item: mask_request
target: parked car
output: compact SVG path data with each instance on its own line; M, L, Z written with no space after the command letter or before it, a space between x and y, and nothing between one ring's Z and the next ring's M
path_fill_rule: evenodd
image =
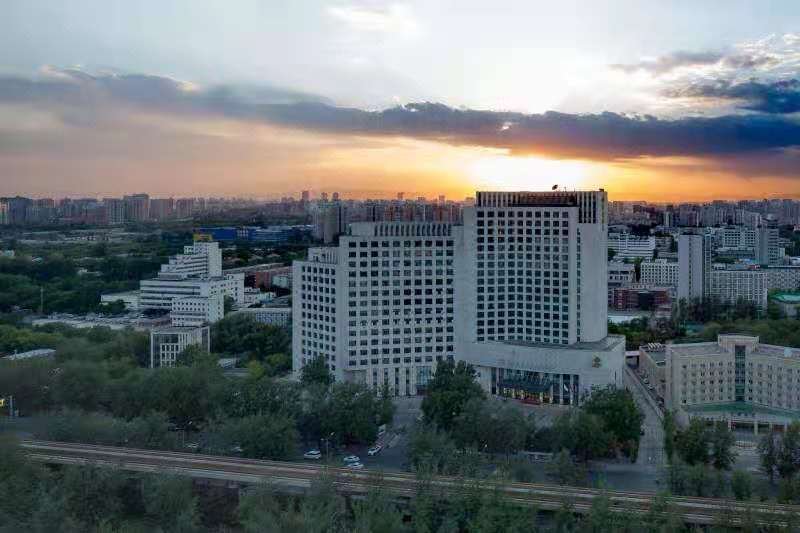
M198 443L189 442L184 446L191 451L195 452L199 450L200 446Z
M355 463L359 463L361 459L357 456L353 455L349 455L343 458L343 462L348 464Z
M242 447L238 445L235 445L231 447L230 450L232 453L239 454L243 453L243 449Z
M318 460L321 459L322 453L318 450L311 450L307 452L302 456L306 459Z
M364 465L360 462L355 462L353 463L349 463L347 464L347 468L355 469L359 470L364 468Z
M375 445L368 450L368 455L371 456L377 455L382 449L382 445Z

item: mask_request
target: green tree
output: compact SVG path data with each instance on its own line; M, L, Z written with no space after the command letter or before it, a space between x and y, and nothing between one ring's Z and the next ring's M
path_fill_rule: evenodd
M710 487L711 481L710 473L708 467L703 463L699 462L689 466L686 472L687 476L686 480L690 495L701 497L708 496L708 492Z
M607 431L609 431L619 447L630 456L635 458L640 439L642 423L644 419L644 414L636 403L631 392L626 389L620 389L611 386L601 389L594 389L589 397L584 403L582 407L585 412L599 417Z
M447 359L438 363L433 377L428 386L428 391L422 403L422 410L427 421L435 423L446 430L450 430L465 404L472 398L485 398L483 390L475 380L476 373L473 367L462 361L456 364L453 360Z
M266 375L266 370L263 364L256 360L252 360L247 363L246 368L247 368L248 378L253 381L257 381Z
M548 474L562 485L583 486L586 482L586 470L576 465L571 455L568 450L562 449L553 459L548 465Z
M91 466L66 466L63 471L63 475L60 481L60 487L64 494L69 512L78 522L88 527L95 527L104 521L119 516L123 508L122 492L127 482L127 474L117 470Z
M795 421L789 425L787 429L779 439L780 444L777 450L776 457L776 467L779 474L782 478L786 479L790 478L800 470L800 422Z
M334 382L334 376L330 371L327 364L322 356L317 356L302 367L300 381L305 386L312 384L317 384L327 386Z
M229 441L241 447L243 455L251 458L277 460L285 460L292 457L298 437L295 423L293 419L284 414L276 413L269 415L254 415L228 421L223 428L223 432L227 437Z
M663 446L668 462L672 462L675 453L676 439L676 434L677 430L674 412L668 409L664 414L662 422L663 434Z
M735 470L731 476L731 490L736 500L743 501L751 500L752 495L752 478L748 472L741 470Z
M412 429L409 436L408 451L408 460L414 471L441 474L449 470L456 452L456 446L447 432L429 424L417 424Z
M224 315L227 315L233 311L235 303L236 303L235 299L225 294L224 299Z
M249 488L241 497L237 511L240 523L244 531L248 533L260 533L264 532L277 533L290 533L302 530L303 522L296 509L294 499L281 499L271 485L260 485Z
M476 511L467 524L467 531L479 533L513 533L521 531L529 532L536 530L536 509L526 506L520 506L510 502L497 489L487 493L481 494L480 501Z
M164 475L150 475L143 478L141 484L141 495L145 512L151 524L159 527L165 531L179 533L197 531L199 524L199 517L197 505L197 499L192 492L192 482L190 478Z
M273 353L267 356L264 360L264 366L270 376L277 376L286 374L291 369L292 363L291 358L288 354L281 352Z
M344 498L336 492L333 477L323 474L323 476L312 481L310 489L306 496L301 503L299 512L302 518L304 533L328 533L344 530L347 517L347 512Z
M695 418L690 421L689 425L686 429L678 431L676 437L676 448L682 460L689 465L702 464L709 464L709 435L704 420Z
M378 486L368 492L365 499L353 502L353 516L352 533L371 533L375 532L398 533L408 530L403 522L403 516L389 495Z
M314 406L320 410L321 431L323 436L332 435L335 442L348 444L355 443L372 443L377 436L379 423L386 414L383 401L375 393L363 384L351 383L335 383L329 389L324 401Z
M735 438L733 434L724 423L717 423L710 433L711 449L711 462L714 467L719 470L729 470L735 462L737 454L733 449L735 442Z
M86 361L69 361L61 366L55 379L53 395L55 400L59 405L78 408L89 411L98 409L103 398L104 387L108 381L108 376L103 366Z
M778 448L775 441L775 436L770 432L762 437L758 445L758 450L761 468L763 472L767 475L771 483L774 481L774 477L777 469L778 461Z
M591 459L607 455L611 449L613 436L605 428L601 419L597 416L580 410L565 413L557 417L553 425L553 431L556 436L556 443L557 449L567 449L584 463Z

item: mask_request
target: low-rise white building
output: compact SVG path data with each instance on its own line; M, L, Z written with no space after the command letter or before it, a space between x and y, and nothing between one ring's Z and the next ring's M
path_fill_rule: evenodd
M121 301L124 305L126 310L135 311L139 309L139 291L128 291L124 292L110 293L101 295L100 300L101 304L109 304Z
M4 360L15 361L38 358L50 358L55 356L56 350L52 349L45 348L41 349L36 349L28 351L11 354L4 357Z
M617 287L630 285L636 281L635 276L635 265L632 263L627 263L619 261L608 261L608 285L609 289Z
M642 236L626 233L609 233L607 243L608 249L614 251L614 258L619 259L631 259L640 258L648 260L653 258L656 247L655 236Z
M284 327L290 327L292 322L292 307L260 307L258 308L247 308L236 311L236 314L238 314L252 317L257 322L268 325Z
M173 299L170 313L173 326L186 327L196 327L214 323L222 319L224 315L224 299L222 294L215 294L210 296L193 296Z
M208 327L181 327L172 326L150 330L150 368L167 367L175 366L178 357L187 347L196 345L207 351L210 351L210 331Z
M656 259L653 261L645 261L640 264L640 283L649 285L677 287L679 280L679 264L676 262L671 262L664 259Z

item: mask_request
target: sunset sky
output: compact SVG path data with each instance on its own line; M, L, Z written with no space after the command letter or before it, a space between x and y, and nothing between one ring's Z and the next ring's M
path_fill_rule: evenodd
M0 6L0 195L61 196L108 196L141 191L156 196L239 196L276 197L310 189L359 198L393 196L396 192L461 199L479 189L605 188L616 200L689 201L728 198L800 197L800 2L796 0L569 0L549 1L421 0L417 1L223 0L4 0Z

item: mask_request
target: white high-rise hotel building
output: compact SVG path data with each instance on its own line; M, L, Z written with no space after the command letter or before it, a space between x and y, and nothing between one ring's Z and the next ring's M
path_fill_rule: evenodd
M388 386L398 395L417 395L433 374L437 362L449 357L474 364L483 387L490 393L546 403L573 403L593 386L621 384L624 359L624 337L607 335L607 197L605 191L560 192L478 192L475 206L464 209L464 226L441 223L360 223L351 225L350 233L341 238L339 247L310 250L308 260L294 263L294 316L293 353L296 373L312 358L323 355L337 379L363 382L371 386Z

